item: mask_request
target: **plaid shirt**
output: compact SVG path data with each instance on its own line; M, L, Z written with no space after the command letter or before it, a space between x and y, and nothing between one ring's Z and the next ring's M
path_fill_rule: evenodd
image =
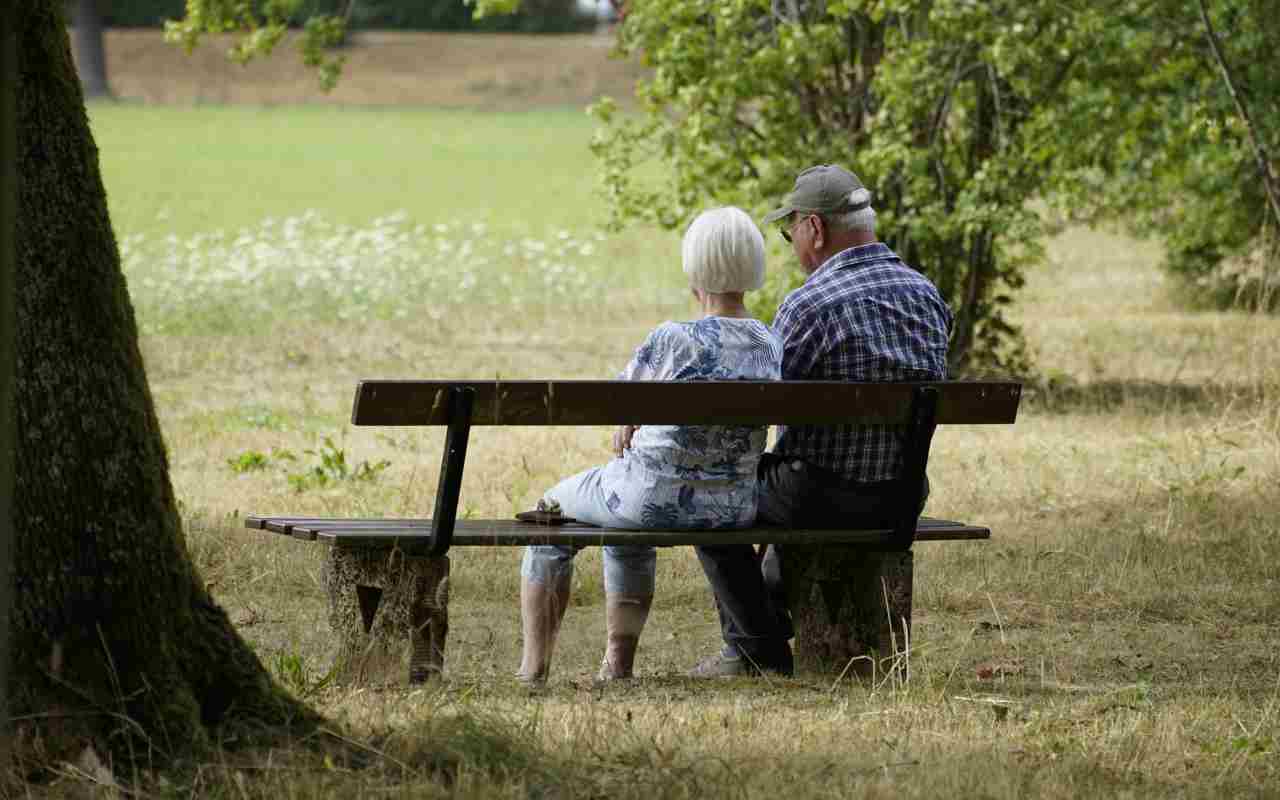
M815 380L860 382L883 381L945 380L946 358L952 315L935 286L923 275L908 267L883 243L873 243L844 250L824 263L782 301L773 325L784 344L782 373L785 380ZM901 426L869 425L832 426L780 426L774 453L799 457L857 483L897 479L901 468Z

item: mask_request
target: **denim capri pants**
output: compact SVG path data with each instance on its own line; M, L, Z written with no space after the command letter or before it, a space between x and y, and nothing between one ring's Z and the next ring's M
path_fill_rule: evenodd
M603 467L595 467L567 478L545 493L545 499L558 501L564 515L607 528L641 528L637 522L615 514L606 505L607 496L602 479ZM654 547L646 545L603 546L603 567L605 591L611 594L653 595L655 586L656 556ZM523 577L533 583L550 584L568 580L572 576L574 558L579 548L563 545L538 545L526 547L521 572Z

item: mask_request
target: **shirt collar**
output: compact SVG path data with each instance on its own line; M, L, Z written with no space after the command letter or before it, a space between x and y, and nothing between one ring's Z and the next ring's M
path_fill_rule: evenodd
M871 262L883 261L889 259L896 258L896 254L886 245L879 241L848 248L832 256L810 275L810 278L838 269L851 268Z

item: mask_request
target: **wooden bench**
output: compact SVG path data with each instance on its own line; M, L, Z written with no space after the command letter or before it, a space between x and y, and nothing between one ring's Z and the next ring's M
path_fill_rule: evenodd
M917 515L933 432L938 424L1013 424L1022 390L1019 382L857 383L810 382L440 381L363 381L357 387L352 420L355 425L404 426L448 426L433 516L426 519L350 519L250 516L245 526L330 545L323 573L338 650L334 664L338 680L365 681L405 675L412 684L442 670L448 627L448 550L454 546L483 546L643 544L659 546L735 543L784 544L791 607L796 630L797 668L809 670L849 669L872 674L889 666L903 667L910 637L913 572L911 546L917 542L989 539L988 528ZM456 520L470 427L476 425L695 425L842 424L901 425L904 448L902 480L907 500L892 527L864 530L803 530L769 527L725 531L615 530L577 524L546 526L507 520ZM565 475L587 465L565 465Z

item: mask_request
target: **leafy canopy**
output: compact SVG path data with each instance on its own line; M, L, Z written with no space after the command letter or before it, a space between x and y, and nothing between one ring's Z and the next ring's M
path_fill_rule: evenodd
M1057 202L1074 217L1095 221L1125 220L1166 238L1170 270L1198 276L1256 247L1266 219L1261 181L1242 126L1208 50L1193 0L633 0L620 32L619 51L652 65L655 73L640 89L641 116L626 117L609 101L593 108L604 126L595 143L616 225L642 218L675 228L707 203L732 203L763 211L786 193L796 172L814 163L837 162L853 168L873 190L882 239L934 280L957 314L951 361L954 372L1025 368L1026 354L1006 312L1027 266L1041 255L1046 229L1043 201ZM1273 79L1280 15L1263 13L1268 0L1209 0L1210 12L1218 17L1272 151L1280 150L1280 82ZM774 274L758 305L769 311L800 276ZM658 165L659 180L643 180L647 162Z
M1267 202L1267 171L1274 190L1280 183L1275 159L1280 150L1280 82L1276 78L1276 53L1280 51L1280 18L1271 0L1205 0L1202 10L1200 0L1154 0L1117 19L1117 27L1089 61L1073 119L1065 121L1062 147L1072 173L1059 200L1082 218L1096 221L1123 220L1138 234L1160 236L1166 250L1165 267L1192 303L1222 306L1245 300L1273 305L1280 282L1280 208ZM1211 21L1241 103L1235 103L1207 35L1205 16ZM1248 125L1239 108L1247 108L1253 124Z

